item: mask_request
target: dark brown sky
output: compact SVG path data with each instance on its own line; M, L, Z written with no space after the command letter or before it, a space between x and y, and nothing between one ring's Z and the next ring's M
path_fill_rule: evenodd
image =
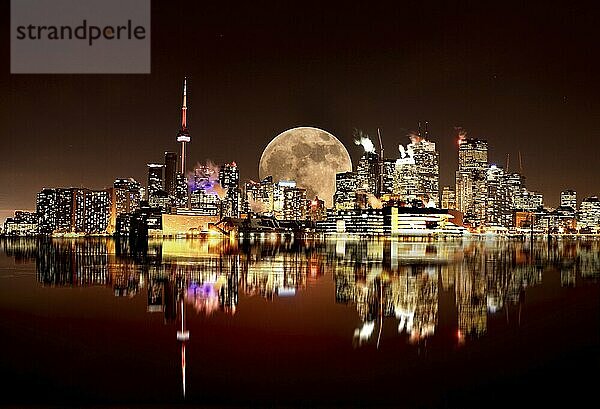
M491 160L503 164L508 152L514 165L520 150L529 188L544 192L547 204L556 205L560 189L575 188L581 197L600 194L599 149L600 120L599 109L598 14L591 5L529 1L486 6L473 2L422 5L418 2L398 2L395 6L328 2L266 3L248 2L240 7L232 2L152 1L152 75L9 75L9 1L0 6L2 60L0 70L0 209L34 208L36 192L44 186L84 186L94 188L109 186L115 177L132 176L145 183L145 162L162 160L164 150L177 150L175 137L178 126L182 76L189 76L189 122L192 138L187 161L238 161L244 179L257 177L259 156L269 140L283 130L300 125L318 126L333 133L344 143L355 161L361 152L352 142L352 129L358 127L373 135L380 126L388 156L396 156L398 143L406 143L406 133L420 121L430 121L430 132L440 151L442 184L452 184L456 160L454 126L464 126L472 137L486 138L492 147Z

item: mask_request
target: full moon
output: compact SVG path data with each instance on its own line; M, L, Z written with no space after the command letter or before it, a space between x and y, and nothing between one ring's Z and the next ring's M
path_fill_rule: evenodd
M336 173L352 171L352 164L350 156L343 144L333 135L321 129L310 127L298 127L283 132L275 137L266 147L261 157L259 167L259 175L261 179L271 175L275 184L281 180L294 180L297 187L306 188L308 200L316 196L325 201L326 207L331 207L335 189Z

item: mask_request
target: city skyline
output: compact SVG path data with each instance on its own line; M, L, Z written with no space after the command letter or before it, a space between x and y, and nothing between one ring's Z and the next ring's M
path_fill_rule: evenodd
M194 137L188 148L188 163L209 159L221 164L235 159L242 171L241 179L256 178L258 157L271 138L292 126L311 125L325 129L340 138L356 163L361 149L352 148L352 129L358 127L373 135L379 127L386 148L405 142L404 136L419 121L429 121L430 132L440 151L441 185L451 185L456 167L454 126L464 126L472 136L489 140L491 161L504 165L508 152L514 164L520 151L528 182L544 193L550 205L557 205L560 191L572 187L581 198L594 195L599 191L592 149L584 149L595 141L598 125L595 108L598 87L597 62L587 50L592 49L590 14L584 5L567 13L530 3L516 8L479 5L468 13L461 8L408 6L404 9L383 5L365 10L360 7L348 11L343 25L330 22L339 10L333 5L298 10L310 28L286 19L282 9L261 10L236 9L227 21L218 18L219 5L209 10L193 4L186 7L153 3L153 67L151 75L79 76L9 75L6 68L1 76L0 89L5 96L0 102L2 151L9 153L0 167L0 212L32 208L31 196L45 186L85 186L97 189L108 185L114 177L130 176L143 181L144 170L138 163L161 160L162 151L179 151L173 133L181 103L181 80L186 74L192 83L189 90L195 98L190 106L190 132ZM364 21L378 21L364 30L348 29ZM174 55L187 55L186 64L172 64ZM249 15L265 25L263 30L245 20ZM172 21L190 22L174 30L169 26ZM9 66L6 54L1 61L4 67ZM6 4L2 17L9 18Z

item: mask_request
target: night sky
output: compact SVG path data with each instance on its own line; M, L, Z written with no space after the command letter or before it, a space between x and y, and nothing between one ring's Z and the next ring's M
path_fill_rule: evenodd
M162 1L152 3L152 75L10 75L9 1L3 1L0 7L1 36L0 99L0 220L14 209L34 209L36 193L43 187L110 187L115 177L134 177L146 185L146 162L163 161L164 150L179 150L175 139L179 124L182 79L188 75L188 121L192 139L188 153L188 163L237 161L243 179L257 178L259 157L267 143L282 130L298 126L316 126L335 134L346 146L356 164L362 150L353 143L352 130L357 127L374 136L380 127L387 157L398 157L397 144L407 144L406 134L421 121L429 121L431 139L439 145L441 185L453 185L456 166L455 126L465 127L469 136L487 139L491 147L490 161L503 165L509 152L513 171L517 169L520 150L528 188L544 192L546 205L556 206L561 189L576 188L580 199L600 193L599 151L600 119L600 92L597 25L599 20L592 3L573 5L563 2L502 2L489 6L477 1L443 4L398 1L395 6L328 2L246 2L240 6L232 2Z

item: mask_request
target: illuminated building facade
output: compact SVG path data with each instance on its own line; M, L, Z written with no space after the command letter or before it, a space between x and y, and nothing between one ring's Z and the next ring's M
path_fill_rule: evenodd
M393 194L394 190L394 182L396 166L396 161L392 159L384 159L382 162L380 196L387 194Z
M442 188L441 203L441 208L444 209L456 209L456 197L454 188L453 188L449 186L445 186Z
M171 197L175 197L177 184L176 185L177 163L178 158L176 152L165 152L164 175L164 189Z
M200 215L211 216L219 216L221 213L221 201L218 196L216 192L212 192L204 189L198 189L193 191L190 196L191 208L196 211L196 213Z
M359 160L356 171L357 179L357 189L366 192L367 194L378 195L379 193L379 174L380 170L379 155L373 152L366 151Z
M579 222L578 226L580 230L592 232L596 232L600 231L600 199L596 196L586 197L581 203L581 206L579 216Z
M285 220L284 208L285 206L285 190L289 188L296 188L296 181L285 181L283 180L273 185L273 204L272 215L278 219Z
M306 213L307 209L306 204L306 189L295 187L286 187L283 192L284 196L283 211L283 220L306 220Z
M147 163L148 172L147 189L148 200L150 200L150 197L160 190L163 190L163 171L164 165L155 163Z
M417 181L417 189L416 196L426 204L432 202L435 207L440 206L439 195L439 154L436 149L436 144L419 136L411 135L411 143L407 146L407 150L412 150L415 164L415 169Z
M577 192L569 189L570 190L565 190L561 192L560 199L560 206L566 207L570 207L575 211L577 211Z
M393 190L394 194L398 196L407 203L409 203L416 199L419 190L417 168L412 150L406 151L400 144L400 149L401 157L396 161L394 177L394 186Z
M129 213L139 209L141 198L141 184L132 178L121 178L115 180L113 184L114 192L114 196L113 204L115 207L116 216L123 213Z
M458 210L464 213L464 220L474 227L480 226L485 220L485 210L487 195L488 146L487 141L478 139L460 137L458 141L458 169L456 173L456 206Z
M186 168L185 164L186 158L186 144L190 142L191 138L189 132L187 128L187 78L185 78L183 88L183 100L181 118L181 128L177 134L177 142L181 142L181 164L180 173L184 175L186 174Z
M112 233L110 224L112 201L112 189L98 191L81 188L71 188L65 189L57 188L55 189L45 189L38 193L36 208L39 219L38 230L41 234L64 233L99 234Z
M357 175L353 172L336 173L336 190L333 198L334 208L337 210L347 210L357 208L356 192L358 185Z
M325 202L317 197L316 197L311 200L307 200L307 219L311 221L321 221L326 219L326 213Z
M486 225L494 225L508 227L512 225L512 210L510 206L509 190L506 185L506 181L504 172L502 168L495 165L491 165L487 170L486 183L487 189L485 213L485 221Z
M10 217L5 220L3 233L7 235L28 236L37 234L38 230L38 216L36 212L18 210L14 212L14 217Z
M222 188L227 190L221 204L223 208L222 213L222 217L239 217L241 204L241 191L239 185L239 171L236 162L222 164L219 171L219 182Z
M245 184L245 209L246 213L251 212L268 215L273 215L274 203L274 194L275 187L272 176L268 176L259 182L249 181Z

